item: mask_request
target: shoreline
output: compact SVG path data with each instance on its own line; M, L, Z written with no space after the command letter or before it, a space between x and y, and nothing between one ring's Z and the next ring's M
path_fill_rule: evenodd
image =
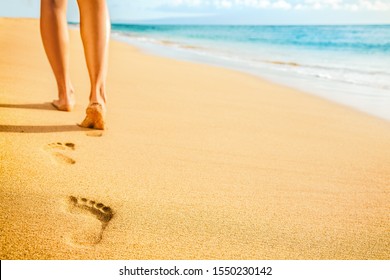
M108 130L103 132L80 128L75 124L84 118L84 111L88 103L89 82L79 33L71 29L71 75L76 91L77 105L72 113L55 111L49 102L55 98L55 81L41 45L37 20L0 18L0 25L4 31L0 36L0 110L0 187L1 259L139 259L143 260L214 259L345 259L349 260L390 259L389 231L390 131L388 122L302 92L267 82L253 76L221 68L185 62L146 54L129 45L111 40L108 80ZM92 207L101 203L107 213Z
M321 54L309 50L299 51L301 55L306 55L307 57L318 56L317 59L302 60L294 54L289 58L285 57L287 49L277 51L270 54L272 59L250 56L245 51L240 54L236 52L231 47L221 47L221 41L217 47L209 47L210 42L204 41L195 42L188 41L184 38L166 37L169 39L164 39L159 34L138 33L128 34L123 30L118 30L114 28L112 38L119 41L124 42L141 49L144 53L195 63L216 66L256 76L264 80L311 94L377 117L390 121L390 115L389 110L390 102L388 86L358 84L360 82L341 79L329 78L330 72L329 65L321 65ZM356 75L361 75L361 69L350 69L347 71L355 74L348 74L350 79ZM330 51L329 56L340 56L337 51ZM384 77L372 77L371 80L382 79ZM346 75L339 68L339 75ZM353 56L348 58L350 62L354 61ZM285 54L281 56L280 52L284 52ZM387 76L387 73L380 73ZM169 32L165 35L169 37Z

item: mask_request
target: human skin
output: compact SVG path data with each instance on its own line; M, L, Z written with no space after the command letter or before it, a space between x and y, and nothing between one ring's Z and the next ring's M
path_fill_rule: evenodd
M91 87L87 112L88 123L85 119L81 125L94 128L94 118L98 117L103 119L106 109L106 83L110 29L110 23L107 5L105 0L78 0L78 4L80 12L80 29L90 81ZM54 100L52 104L59 110L66 111L72 111L75 102L72 84L70 79L69 62L69 37L66 18L67 0L41 0L41 13L40 22L41 36L45 51L53 71L57 83L58 91L58 100ZM101 113L88 116L88 109L95 106Z

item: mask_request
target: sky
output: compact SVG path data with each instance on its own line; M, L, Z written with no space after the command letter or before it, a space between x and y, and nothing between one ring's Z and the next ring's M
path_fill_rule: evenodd
M107 0L112 22L168 23L193 24L321 24L390 24L390 0ZM39 17L40 0L0 0L0 17ZM78 22L78 12L76 0L68 0L68 21Z

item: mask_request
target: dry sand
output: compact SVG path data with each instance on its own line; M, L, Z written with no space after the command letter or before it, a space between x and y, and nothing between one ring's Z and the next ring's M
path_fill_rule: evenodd
M125 44L112 41L108 82L108 130L103 132L79 128L76 124L83 119L89 93L88 78L78 31L71 31L71 74L76 91L77 105L72 113L55 111L49 102L56 97L55 81L41 45L38 20L0 19L0 189L1 259L390 259L390 123L330 102L238 72L147 55ZM110 208L96 208L99 202Z

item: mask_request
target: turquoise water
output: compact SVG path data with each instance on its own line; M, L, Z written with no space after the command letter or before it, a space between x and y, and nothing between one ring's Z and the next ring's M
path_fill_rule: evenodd
M390 120L390 25L344 26L211 26L169 25L125 25L113 24L113 37L142 48L146 51L175 58L227 67L246 72L318 95L355 108L368 113Z

